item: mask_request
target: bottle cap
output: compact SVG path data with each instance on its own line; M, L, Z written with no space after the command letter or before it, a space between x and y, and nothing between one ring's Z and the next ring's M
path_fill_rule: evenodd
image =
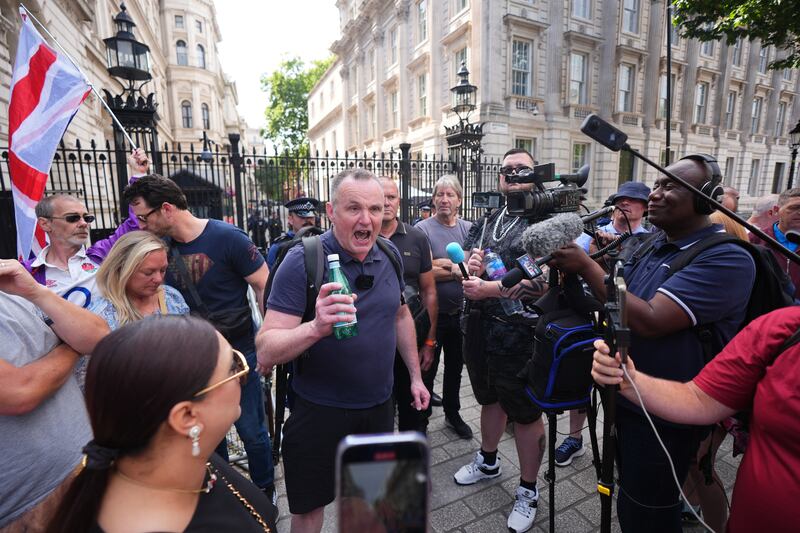
M339 255L337 254L329 254L327 257L328 262L336 261L337 263L339 260Z

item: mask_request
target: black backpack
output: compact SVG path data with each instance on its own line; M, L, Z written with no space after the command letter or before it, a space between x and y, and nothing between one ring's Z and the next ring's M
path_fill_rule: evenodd
M669 262L668 277L690 264L700 253L714 246L725 243L734 243L747 250L755 263L756 275L751 295L746 308L744 320L739 327L739 331L756 318L777 309L793 305L793 300L790 290L791 282L787 275L783 272L771 252L762 246L757 246L726 233L714 233L691 246L680 253ZM694 327L702 346L706 363L710 361L723 347L714 345L715 334L713 324L703 324ZM639 248L633 256L634 260L638 260L651 250L659 235L655 234Z
M591 375L592 355L594 351L593 342L599 338L594 313L603 308L597 300L585 295L582 286L575 275L566 276L562 283L558 285L558 271L553 268L550 272L550 288L534 305L539 315L535 331L533 355L518 376L526 381L525 391L529 399L542 410L562 411L588 405L593 382Z
M302 323L314 320L316 300L321 286L324 282L325 256L320 236L323 232L317 227L307 227L301 229L291 240L281 244L266 284L263 299L265 308L279 267L290 249L299 244L304 247L304 262L306 274L306 305L302 319ZM276 462L280 458L281 430L285 414L286 401L292 370L292 362L283 364L277 365L275 372L276 392L275 396L276 400L274 416L274 428L272 453ZM401 286L403 285L403 266L390 248L388 239L379 236L376 243L381 251L389 257ZM306 354L301 354L295 361L296 372L302 372L302 361Z

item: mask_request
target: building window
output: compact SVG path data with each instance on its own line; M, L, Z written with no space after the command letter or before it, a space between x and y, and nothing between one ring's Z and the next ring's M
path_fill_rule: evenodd
M667 78L666 74L662 74L660 78L659 101L658 116L663 119L667 119ZM676 89L675 85L676 81L676 75L672 73L671 78L671 109L674 109L675 95Z
M456 52L454 55L454 62L453 77L454 83L458 83L458 71L460 70L462 63L469 69L467 54L467 48L465 47Z
M714 47L715 41L705 41L701 43L701 49L700 53L704 56L713 57L714 53Z
M396 27L391 30L390 35L390 64L396 64L398 60L398 30Z
M742 37L738 37L733 45L732 56L732 64L735 66L741 66L742 56Z
M376 135L376 108L374 103L367 106L367 116L368 138L375 139Z
M782 76L785 81L791 81L792 79L792 69L788 68L783 69L783 74Z
M734 175L735 161L735 157L728 157L726 160L724 177L724 181L725 185L732 186L733 177Z
M585 105L588 103L587 92L587 55L579 53L572 53L570 60L570 93L569 98L571 104Z
M577 18L586 19L591 19L591 5L590 0L572 0L572 16Z
M783 176L786 164L787 163L781 162L775 163L775 168L773 177L773 181L771 189L771 194L778 194L784 189L783 182Z
M623 9L623 31L631 33L638 33L639 25L639 0L624 0Z
M774 137L782 137L783 135L787 104L784 102L780 102L778 105L777 118L775 124Z
M183 101L181 104L181 108L182 124L183 128L193 128L192 109L190 101Z
M427 0L420 0L417 5L417 42L420 43L427 39Z
M736 91L729 91L727 97L726 106L725 123L726 129L730 130L734 130L734 125L737 95Z
M619 112L632 112L633 108L633 94L634 72L634 66L629 64L624 63L620 65L619 76L618 101L617 107Z
M203 129L208 130L210 129L210 117L209 106L204 103L201 106L201 116L203 125Z
M634 181L636 170L636 159L629 151L621 151L620 153L618 169L618 185L627 182Z
M520 96L531 96L531 45L530 41L513 40L512 45L512 94Z
M176 30L177 29L184 29L184 17L181 15L175 15L174 20Z
M680 36L677 25L676 25L668 20L667 23L669 24L671 35L671 47L675 48L680 46Z
M370 81L374 81L376 76L375 67L375 54L374 49L370 49L367 55L367 60L369 64L369 76Z
M459 13L464 10L469 6L469 0L455 0L455 14Z
M333 80L331 80L329 84L329 90L331 95L331 99L334 100L335 100L335 85Z
M176 52L177 64L180 66L188 66L188 54L186 44L184 41L180 40L176 42Z
M694 122L698 124L706 124L707 110L708 90L709 86L708 83L702 82L696 85L695 104L695 113Z
M198 33L203 33L203 25L202 21L198 20L195 20L195 24L196 30Z
M751 196L756 196L758 189L758 179L760 171L760 159L753 159L752 162L749 181L748 186L748 194Z
M197 65L199 68L206 69L206 56L204 47L199 44L196 47L197 61Z
M398 91L396 90L391 93L390 98L391 111L392 121L392 128L395 129L399 128L399 116L398 95Z
M575 173L583 166L588 162L589 147L589 143L573 143L572 152L572 172Z
M758 133L760 128L760 122L763 99L762 97L755 97L752 102L752 106L751 111L752 111L751 124L751 134L754 135Z
M427 116L427 74L422 74L417 78L418 98L418 104L419 116Z
M527 138L516 138L514 142L514 147L517 148L526 150L535 160L535 145L536 147L535 139Z
M769 49L765 47L762 47L759 52L759 57L758 72L763 74L767 72L767 69L769 61Z

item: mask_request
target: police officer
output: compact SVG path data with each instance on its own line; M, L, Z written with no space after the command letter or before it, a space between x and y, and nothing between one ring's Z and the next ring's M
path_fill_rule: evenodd
M269 268L272 269L277 258L279 249L281 243L290 241L294 236L297 231L306 226L315 226L319 201L310 197L300 197L283 204L288 211L287 224L288 228L287 232L273 241L269 249L267 256L267 263Z

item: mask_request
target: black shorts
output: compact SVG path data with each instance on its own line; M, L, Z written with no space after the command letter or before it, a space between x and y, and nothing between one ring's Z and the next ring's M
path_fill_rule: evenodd
M482 358L474 357L467 361L467 367L473 391L477 401L481 405L488 405L498 403L511 421L523 424L527 424L537 421L541 416L542 412L528 397L525 391L526 381L517 375L525 366L530 357L529 353L502 354L484 351Z
M286 487L291 514L306 514L333 501L335 496L335 464L337 447L344 437L351 434L392 432L394 419L392 399L374 407L365 409L349 409L324 406L310 402L296 395L294 407L284 427L282 448Z

